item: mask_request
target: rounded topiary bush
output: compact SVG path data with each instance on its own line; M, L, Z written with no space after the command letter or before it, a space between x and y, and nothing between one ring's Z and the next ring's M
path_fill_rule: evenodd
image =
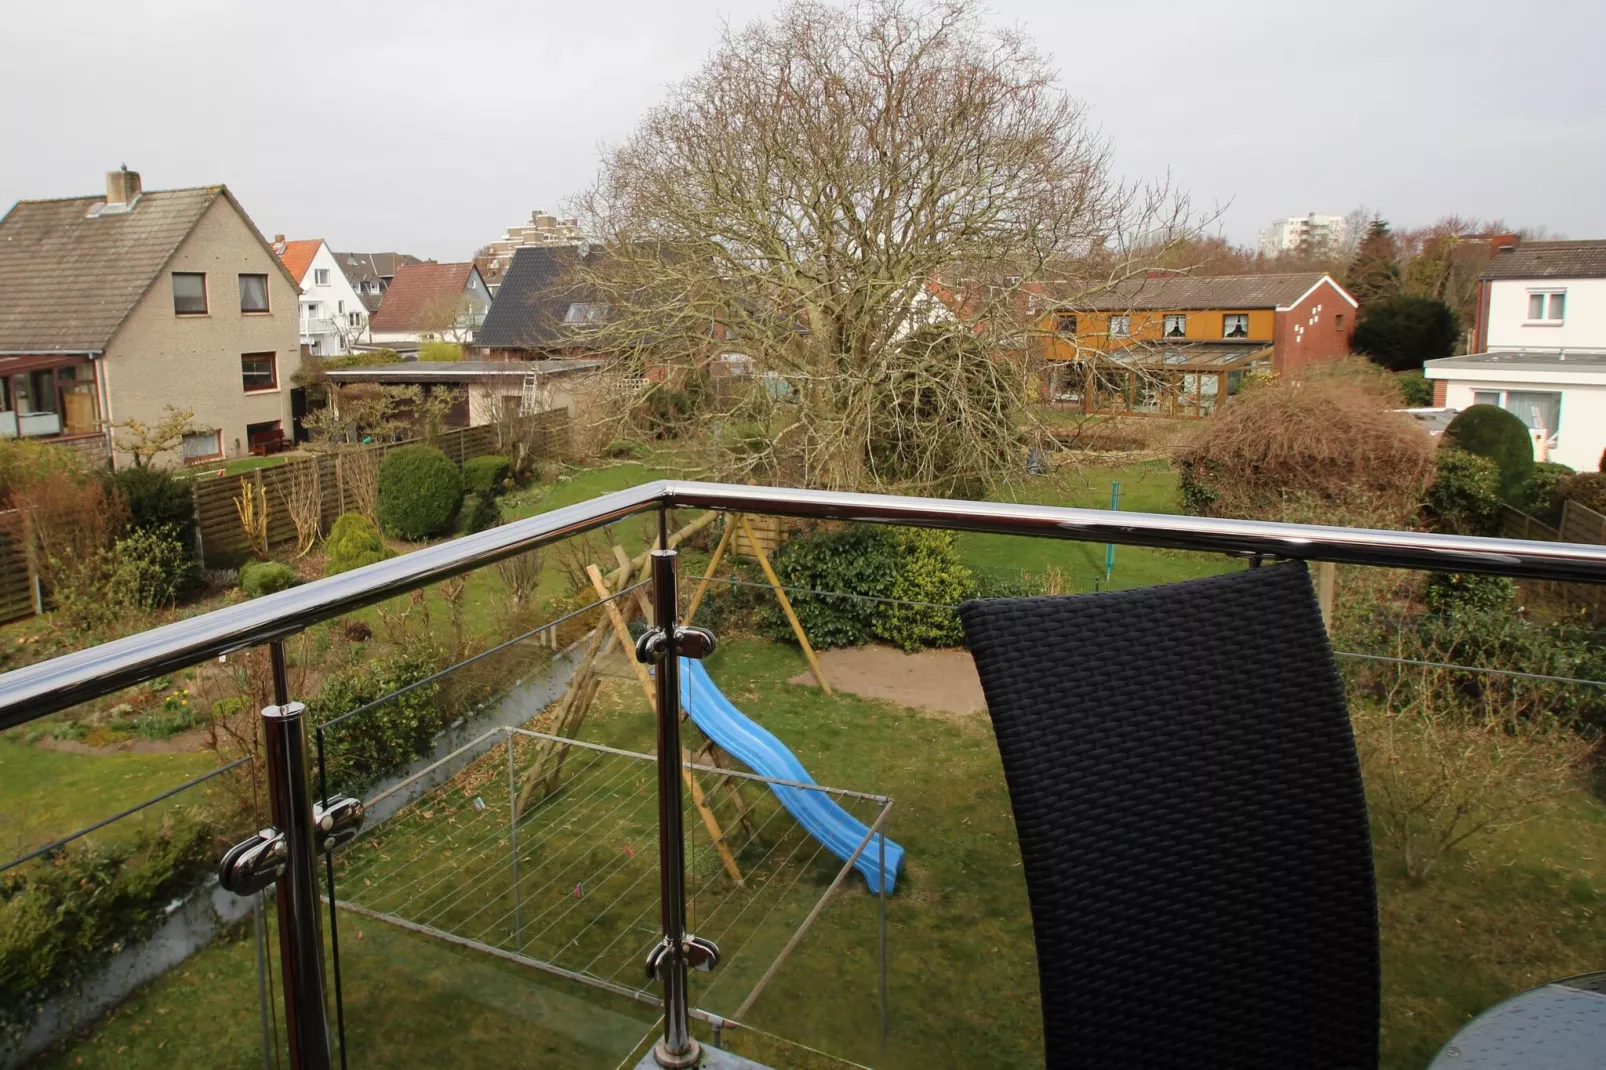
M463 494L462 476L457 466L439 450L423 444L400 446L388 452L381 463L378 476L378 508L380 525L387 534L411 541L419 541L449 530L461 505Z
M239 583L242 590L248 597L254 598L284 590L294 585L297 579L295 571L286 563L274 561L253 561L242 565L239 571Z
M1472 406L1457 415L1445 431L1445 440L1458 449L1493 460L1500 470L1500 490L1503 501L1520 507L1523 503L1524 491L1534 467L1533 445L1528 428L1519 418L1498 406L1480 404Z
M378 528L365 516L355 513L347 513L338 518L325 541L325 547L329 555L325 570L325 575L333 575L387 559L396 555L384 546Z
M467 493L482 494L494 494L499 490L511 472L511 462L508 457L500 455L485 455L465 460L462 471L464 488Z

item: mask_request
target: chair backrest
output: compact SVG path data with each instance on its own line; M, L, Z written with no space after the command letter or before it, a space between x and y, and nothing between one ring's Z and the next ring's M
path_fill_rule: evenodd
M1345 699L1304 564L1292 563L1146 589L1093 595L971 601L959 609L991 713L1014 808L1038 951L1048 1066L1375 1068L1378 1060L1379 960L1375 886L1365 801Z

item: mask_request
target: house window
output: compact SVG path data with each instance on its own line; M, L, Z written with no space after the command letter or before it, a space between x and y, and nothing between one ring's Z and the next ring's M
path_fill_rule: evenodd
M268 278L266 274L239 274L240 303L241 313L265 313L270 311L268 293Z
M1342 333L1344 329L1345 316L1341 313L1336 313L1334 319L1336 332Z
M1520 419L1531 430L1541 430L1553 436L1558 430L1562 394L1555 392L1519 391L1507 391L1504 408Z
M329 284L329 269L314 269L314 279L315 285L325 286Z
M1223 318L1223 338L1248 338L1249 316L1245 314L1226 314Z
M1559 324L1564 321L1566 297L1565 292L1545 291L1547 292L1530 292L1529 298L1528 321L1532 323L1542 322Z
M185 433L181 441L181 458L187 462L222 457L220 430Z
M1489 405L1501 407L1501 395L1499 391L1474 391L1473 396L1473 401L1474 405Z
M1169 314L1164 317L1163 333L1165 338L1186 338L1186 315L1180 314Z
M1055 323L1055 332L1061 334L1074 335L1077 331L1078 320L1075 313L1061 312L1056 314Z
M354 311L347 314L348 324L352 327L357 327L361 325L360 313Z
M1112 315L1109 319L1109 337L1127 337L1130 333L1130 315L1124 314L1120 315Z
M311 302L303 306L304 317L309 320L318 318L320 307L319 303Z
M174 310L177 315L193 315L206 314L208 310L206 287L206 278L205 273L173 272L172 279Z
M605 319L611 307L608 303L571 303L568 307L564 319L565 323L586 323L599 322Z
M345 311L343 299L342 300L337 301L337 314L343 315Z
M277 389L276 354L272 352L242 354L241 359L243 388L247 393Z

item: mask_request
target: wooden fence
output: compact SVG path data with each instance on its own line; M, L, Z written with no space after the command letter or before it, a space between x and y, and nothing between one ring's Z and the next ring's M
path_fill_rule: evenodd
M261 488L269 511L267 533L270 546L293 541L297 537L287 502L305 479L313 481L320 503L320 516L324 532L345 512L362 511L362 484L371 481L383 454L400 443L367 446L332 454L323 454L235 476L215 476L198 480L193 484L201 558L210 567L232 567L250 555L251 548L240 521L235 501L242 493L241 482ZM443 432L433 444L456 463L497 451L496 427L484 425ZM568 417L564 409L542 414L543 441L538 451L546 457L561 452L568 430Z

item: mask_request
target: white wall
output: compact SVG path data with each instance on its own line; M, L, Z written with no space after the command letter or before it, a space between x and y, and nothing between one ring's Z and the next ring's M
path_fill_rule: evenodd
M1549 372L1520 377L1513 373L1485 378L1448 378L1468 374L1463 370L1453 370L1434 378L1445 378L1447 382L1445 404L1451 408L1464 409L1474 404L1474 391L1521 390L1553 391L1562 393L1559 424L1548 460L1568 465L1579 471L1596 471L1606 446L1606 373L1598 376L1601 382L1584 384L1564 382Z
M302 281L299 315L302 342L314 346L312 353L325 356L338 355L348 351L340 333L334 330L331 321L337 318L346 323L350 314L355 313L360 317L358 331L365 329L367 317L366 309L327 244L321 243ZM308 302L315 302L318 306L316 319L308 321ZM318 283L319 271L326 272L327 282ZM350 335L352 328L347 327L347 336L356 342L362 335Z
M1494 280L1490 286L1486 350L1490 351L1518 348L1541 349L1571 349L1606 348L1606 278L1541 280L1527 279ZM1530 293L1566 291L1565 318L1561 323L1529 323L1528 318Z

